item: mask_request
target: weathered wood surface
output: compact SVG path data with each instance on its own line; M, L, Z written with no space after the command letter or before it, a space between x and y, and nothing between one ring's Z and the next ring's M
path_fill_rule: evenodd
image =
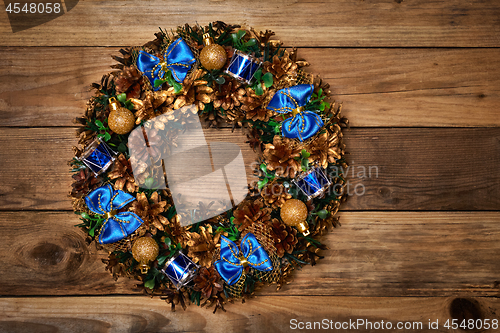
M328 324L356 322L359 318L365 322L354 328L339 331L360 332L374 332L381 331L366 326L368 321L375 327L383 321L386 328L389 321L394 328L387 332L455 332L442 327L449 318L480 319L497 318L496 310L500 305L499 299L439 297L426 298L422 297L382 297L378 298L362 297L295 297L285 296L273 297L267 296L241 304L228 305L227 312L218 311L213 315L211 310L194 306L185 311L170 312L169 308L162 300L133 297L13 298L0 299L0 309L3 315L0 319L0 331L14 333L85 332L108 333L135 332L288 332L293 331L306 332L335 331L335 326L330 330L292 329L301 321L305 326L307 322L321 322L325 319ZM439 328L435 330L428 330L429 321L434 322L438 321ZM398 321L411 329L397 330Z
M350 167L345 172L349 181L347 190L351 197L342 208L346 210L497 210L500 205L500 128L455 129L451 128L382 128L360 129L354 128L345 132ZM71 210L70 200L67 196L72 178L67 163L72 157L71 147L76 144L73 128L0 128L0 197L0 210L17 210L22 209L39 210L56 209ZM252 175L251 164L257 156L245 142L246 136L238 130L231 134L230 129L205 129L207 141L229 141L239 144L242 149L249 181Z
M453 332L442 327L447 318L498 319L500 224L500 50L500 3L496 1L437 1L433 0L321 1L216 1L166 2L81 0L70 12L40 26L13 34L4 9L0 13L0 234L0 332L168 332L175 331L240 332L291 332L290 318L307 321L333 320L420 321L425 326L407 332L428 332L427 321L440 320L439 332ZM172 314L164 301L140 296L133 280L121 279L115 283L101 262L103 254L87 247L82 233L72 225L79 223L67 196L71 180L66 163L72 156L71 148L75 143L71 119L82 113L90 93L86 88L108 71L120 47L142 44L152 39L159 26L168 30L187 22L205 24L216 19L257 29L272 29L286 45L300 47L299 55L312 63L308 71L320 75L331 84L332 95L344 104L344 111L354 129L345 132L348 149L350 189L366 193L352 196L340 212L342 225L322 239L329 248L317 265L295 272L293 283L276 293L273 286L264 288L256 299L227 306L228 312L212 315L211 311L194 306ZM208 141L233 140L242 147L247 166L256 158L240 132L207 130Z
M498 47L500 6L494 1L485 3L479 0L465 2L460 0L444 1L348 1L290 1L284 0L274 1L260 0L251 2L239 0L231 1L149 2L139 0L119 1L87 1L81 0L71 11L56 19L34 28L13 34L5 11L1 11L0 32L2 36L0 46L122 46L124 42L138 44L150 37L152 31L157 31L159 25L168 31L186 23L205 25L213 21L220 20L234 24L240 24L260 30L271 29L288 45L307 46L380 47L395 46L460 47Z
M430 127L451 126L500 126L500 49L311 49L299 49L299 55L312 64L306 71L321 75L331 86L332 95L338 102L344 102L344 112L354 127L401 126L405 127L418 126ZM22 48L0 48L0 78L0 121L2 126L72 126L74 118L81 115L91 94L89 87L92 82L98 82L103 74L112 71L109 66L115 62L110 55L118 55L118 48L60 47ZM143 42L153 39L152 33Z
M334 229L321 239L330 248L321 252L324 257L315 267L307 266L295 272L292 284L284 286L278 294L273 286L264 288L259 294L266 295L285 295L409 296L498 296L499 290L500 259L498 255L500 248L500 212L341 212L342 227ZM79 223L77 216L70 212L0 212L1 229L0 238L0 263L2 270L0 277L0 295L99 295L140 293L134 280L122 279L115 282L101 261L104 254L85 244L84 233L73 226Z

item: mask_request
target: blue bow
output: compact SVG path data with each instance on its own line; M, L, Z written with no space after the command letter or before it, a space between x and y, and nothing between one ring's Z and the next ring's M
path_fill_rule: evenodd
M88 207L93 213L106 216L98 238L99 243L104 244L113 243L122 239L133 233L136 229L140 227L143 222L141 218L132 212L121 212L117 213L117 210L123 207L134 200L134 197L120 190L114 191L110 184L108 184L93 191L85 197L85 202Z
M221 259L216 261L214 264L221 277L225 280L228 285L232 285L238 281L243 273L244 267L249 266L261 271L271 271L273 268L270 258L252 233L247 233L240 242L241 250L239 250L237 245L226 237L221 236L220 257Z
M319 131L324 124L321 118L316 113L309 111L305 111L305 106L311 97L314 88L313 85L302 84L293 87L281 89L274 95L267 108L279 113L287 113L292 112L292 117L283 121L282 126L282 135L288 138L298 138L301 142L309 138Z
M164 54L164 60L162 61L157 57L141 50L139 53L136 64L138 69L148 78L155 91L160 89L162 86L154 87L154 81L157 79L163 79L167 70L171 71L174 78L177 82L182 83L187 75L189 70L196 60L191 50L185 41L181 38L179 38L168 46L168 47Z

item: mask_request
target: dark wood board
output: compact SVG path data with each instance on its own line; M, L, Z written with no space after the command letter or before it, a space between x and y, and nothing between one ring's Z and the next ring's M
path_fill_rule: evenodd
M351 196L342 209L349 210L495 210L500 206L500 147L500 130L496 128L474 128L464 129L442 128L353 128L345 133L350 168L344 170L349 180L347 191ZM70 167L66 164L72 157L71 146L76 145L73 128L1 128L0 139L3 143L0 147L0 210L32 209L37 210L57 209L68 210L72 207L68 196L71 180ZM227 141L237 143L242 150L247 168L247 179L252 180L251 164L257 156L245 142L246 137L242 131L231 133L230 129L205 129L207 141Z
M390 126L407 127L450 127L500 126L500 49L445 49L327 48L299 48L298 57L306 59L312 65L304 70L322 77L330 86L332 97L343 104L344 115L348 117L353 127L386 127ZM91 83L100 81L102 75L112 71L110 65L116 63L110 55L119 55L119 48L91 47L36 47L36 57L32 57L34 48L24 47L0 48L0 79L0 116L1 126L72 126L74 118L81 115L91 94L89 87ZM143 43L154 38L152 34Z
M1 46L113 46L127 44L139 44L150 37L152 32L158 31L159 26L168 31L186 23L204 25L219 19L230 24L239 24L259 30L269 29L275 31L279 39L289 45L323 47L477 47L499 47L498 35L500 31L498 19L500 12L497 2L467 1L386 1L382 0L368 1L331 0L327 1L296 1L282 0L274 1L258 0L250 2L239 0L220 1L160 2L151 3L139 0L117 1L95 1L81 0L74 8L62 16L36 27L13 34L5 11L1 11L0 32L3 37L0 41Z
M489 323L498 318L496 310L500 306L498 298L414 297L352 297L274 296L265 296L249 301L228 306L226 312L219 311L215 314L209 309L192 306L185 311L179 308L174 312L170 312L169 306L160 300L143 297L89 297L39 298L7 298L0 300L0 308L5 319L0 322L0 331L13 333L86 332L205 332L322 332L328 331L351 332L377 332L376 325L387 327L389 321L393 329L384 331L395 332L465 332L444 328L446 321L451 325L451 318L459 319L458 324L464 319L472 321L489 319ZM429 324L437 321L438 329L429 329ZM335 324L343 326L348 328L335 330ZM397 330L398 324L402 327L407 329ZM308 322L312 329L307 329Z
M499 296L498 276L500 272L498 253L500 249L500 212L340 212L342 226L333 230L320 240L330 248L321 252L324 259L319 260L315 267L308 266L294 272L293 282L283 287L277 295L388 296ZM105 254L96 251L94 246L88 248L82 231L73 226L80 222L76 215L70 212L0 212L0 264L3 268L0 277L0 295L87 295L136 294L141 292L134 288L136 281L123 278L115 282L101 261ZM260 295L276 295L275 286L269 286L260 291Z

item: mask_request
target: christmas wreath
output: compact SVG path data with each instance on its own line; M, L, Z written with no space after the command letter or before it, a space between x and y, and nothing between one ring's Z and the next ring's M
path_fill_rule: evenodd
M270 40L274 33L268 30L259 33L217 21L204 27L186 25L168 33L160 29L155 39L139 47L122 49L112 72L103 76L100 82L92 85L95 95L88 101L85 115L76 119L78 144L74 149L75 157L69 162L73 176L71 196L75 213L82 219L78 226L86 233L88 241L109 254L104 263L115 279L126 277L137 279L145 293L163 298L174 308L177 303L184 308L191 303L223 309L228 301L249 297L259 285L276 283L278 290L289 279L293 270L304 265L315 265L321 249L327 248L318 238L339 224L336 214L345 196L342 170L345 166L342 130L348 122L341 115L341 105L329 100L329 85L303 69L309 63L298 59L296 49L286 50L278 40ZM212 127L243 128L248 138L247 142L258 155L255 171L257 180L246 187L244 200L232 202L235 206L219 206L215 201L183 202L184 197L172 189L171 176L166 177L166 161L178 161L180 140L190 126L199 123ZM226 165L226 174L232 170Z

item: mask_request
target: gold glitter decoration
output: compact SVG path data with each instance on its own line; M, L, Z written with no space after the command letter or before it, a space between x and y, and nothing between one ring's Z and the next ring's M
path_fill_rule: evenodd
M111 111L108 118L108 125L110 129L114 132L118 134L125 134L130 132L134 128L135 118L133 113L129 110L123 107L121 107L114 97L109 99L109 106Z
M132 254L134 259L138 261L141 268L142 274L146 274L149 268L149 262L155 260L159 253L159 247L157 243L153 238L149 237L142 237L137 239L134 243L132 247Z
M287 225L295 227L306 236L309 235L308 225L306 221L308 213L307 206L301 200L295 199L290 199L285 202L281 208L280 214L283 221Z
M222 68L225 64L227 60L227 54L224 48L220 45L214 43L213 38L208 35L210 34L203 34L204 42L204 47L201 52L199 58L202 65L205 69L210 70L217 70Z

